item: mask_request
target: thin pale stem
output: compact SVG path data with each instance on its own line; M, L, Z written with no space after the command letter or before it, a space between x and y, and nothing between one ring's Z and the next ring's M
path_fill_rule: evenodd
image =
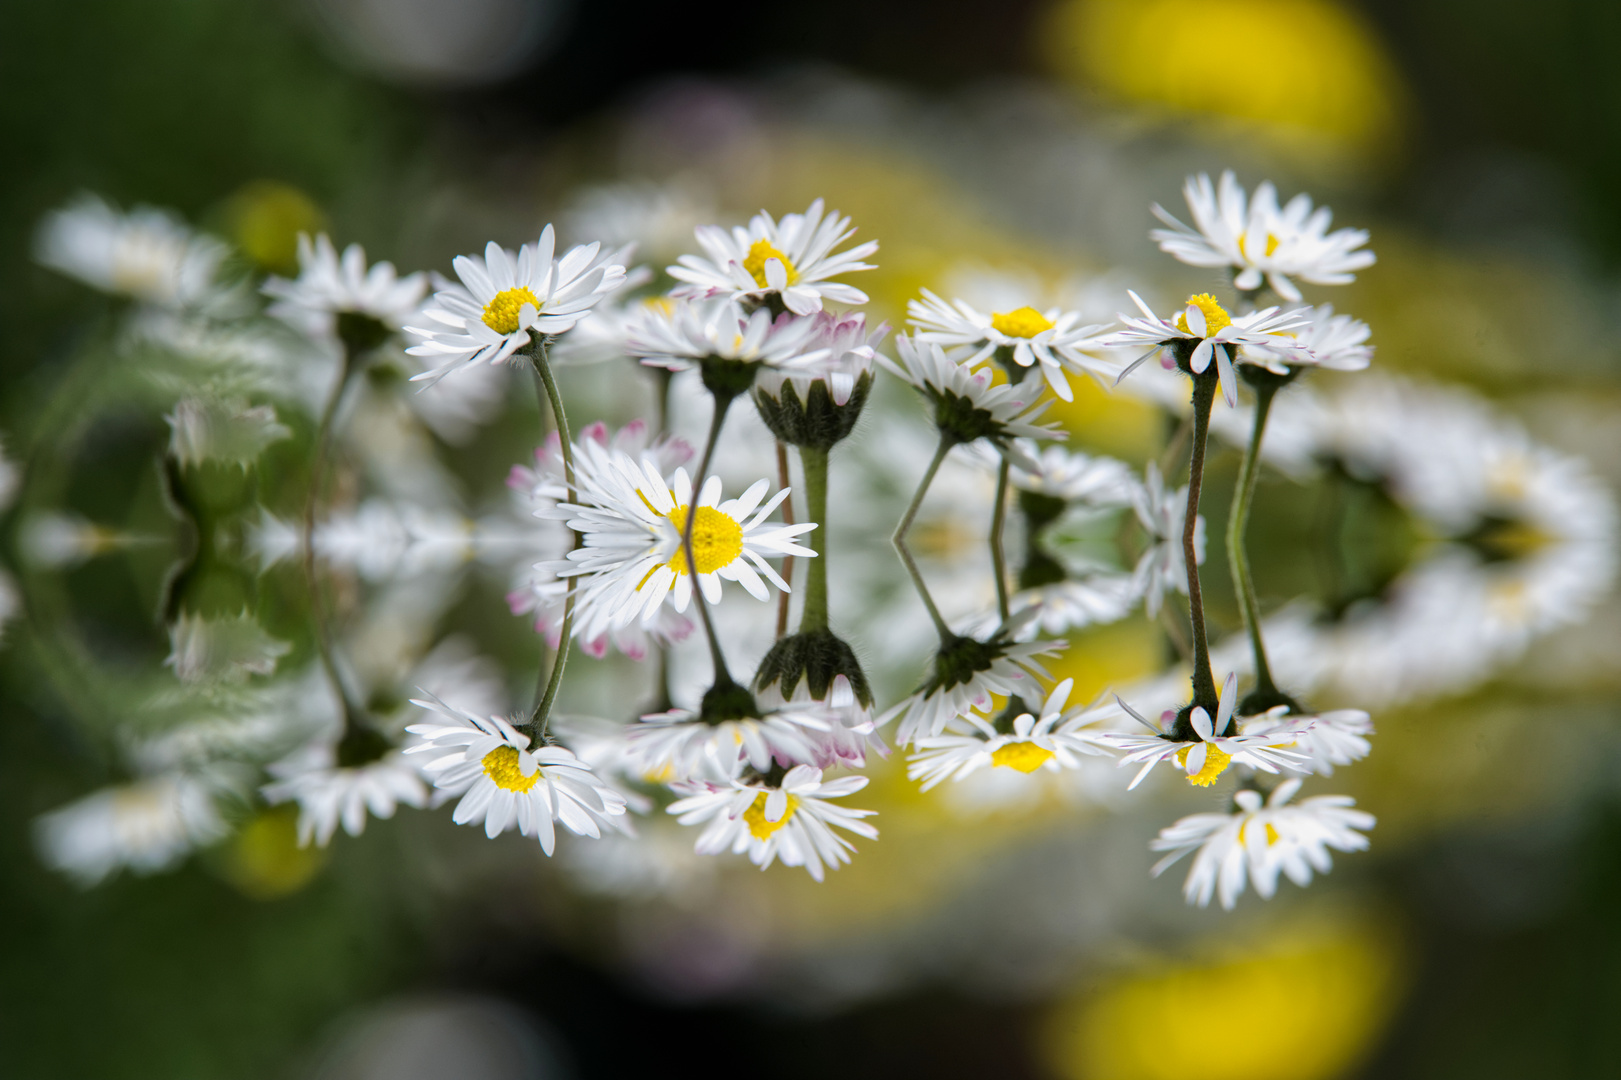
M775 636L779 640L786 634L791 596L790 592L785 590L779 593ZM780 488L788 488L790 484L789 464L786 445L780 438L776 443L776 455ZM793 556L789 555L784 557L780 573L783 579L791 585L794 562ZM794 521L792 504L793 500L791 494L780 503L784 522L791 525Z
M994 507L989 539L1000 620L1005 625L1010 617L1006 566L1003 539L1007 507L1010 465L1005 453L999 467Z
M576 577L571 575L568 580L560 638L549 679L530 719L530 728L538 728L537 736L544 738L548 729L551 712L559 691L571 647L576 583ZM531 354L533 369L549 402L557 428L564 471L565 486L572 491L575 480L571 435L562 401L549 361L546 339L541 338L537 352ZM577 544L579 538L577 532L573 540Z
M1218 386L1214 363L1205 374L1195 377L1192 402L1194 423L1188 492L1182 539L1190 608L1190 620L1193 642L1192 686L1194 703L1203 706L1214 715L1219 699L1210 664L1209 650L1195 540L1211 413Z
M942 642L949 643L953 636L937 609L910 552L905 543L905 539L932 482L947 454L957 441L950 436L942 435L938 448L893 535L892 540L935 627Z
M800 626L800 632L826 629L828 624L827 563L829 551L827 513L827 498L829 450L802 446L799 451L805 483L806 520L818 524L813 535L807 535L806 541L815 541L818 555L807 563Z
M688 572L692 577L692 590L711 655L715 686L735 685L725 661L697 575L692 543L694 525L697 515L697 503L708 474L714 451L726 417L736 394L712 393L714 408L711 423L683 526L682 547Z
M1259 608L1246 543L1247 526L1260 468L1260 453L1270 409L1277 392L1277 386L1263 385L1257 388L1253 430L1239 473L1233 506L1229 515L1226 541L1230 568L1253 653L1258 690L1273 694L1277 692L1268 661L1260 623Z

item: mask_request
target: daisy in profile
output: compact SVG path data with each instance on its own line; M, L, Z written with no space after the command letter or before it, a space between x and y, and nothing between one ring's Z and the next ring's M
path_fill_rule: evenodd
M856 409L850 417L851 427L871 381L872 367L877 355L876 348L890 331L887 322L868 332L864 314L858 312L838 315L823 311L799 323L810 323L812 348L797 363L770 367L762 370L755 384L756 401L766 396L779 413L785 401L784 385L792 385L802 426L809 406L813 389L819 382L824 386L830 402L839 408L848 405L861 387ZM776 433L777 426L766 412L770 405L760 404L762 416ZM806 440L789 438L789 442L799 444Z
M219 269L228 252L223 242L196 233L171 213L143 206L124 214L98 197L87 194L45 217L35 238L35 258L44 265L107 292L168 308L192 308L216 294Z
M912 745L917 739L942 735L949 722L977 710L984 712L990 709L992 695L1009 697L1039 694L1040 686L1037 680L1049 677L1037 658L1056 654L1066 643L1049 641L1019 643L1013 640L1019 626L1012 624L983 639L954 635L939 646L933 661L933 670L918 690L880 715L876 721L880 726L899 716L895 742L901 746Z
M1305 755L1305 760L1289 770L1297 772L1313 772L1325 776L1332 775L1335 767L1349 765L1368 756L1372 748L1367 737L1375 732L1369 714L1361 710L1346 709L1317 714L1292 713L1287 705L1279 705L1264 713L1239 719L1239 734L1267 737L1282 732L1293 732L1294 741L1288 747Z
M1195 225L1188 226L1156 204L1152 212L1170 228L1152 230L1151 236L1165 252L1191 266L1233 269L1235 288L1248 293L1260 288L1264 280L1280 298L1291 303L1299 303L1302 296L1290 277L1321 285L1347 284L1354 280L1356 272L1375 263L1375 254L1363 248L1370 236L1366 230L1346 228L1328 232L1333 213L1325 206L1314 210L1311 198L1302 192L1280 209L1273 184L1263 181L1250 200L1230 169L1221 176L1218 189L1206 174L1188 177L1183 191Z
M1027 402L1022 387L992 384L990 371L973 372L948 358L940 347L902 334L895 341L900 364L879 353L877 360L882 367L918 390L931 406L934 421L942 437L964 445L982 438L999 450L1010 454L1014 465L1033 467L1013 440L1064 438L1064 433L1054 425L1042 425L1033 422L1046 407Z
M723 297L772 309L773 313L809 314L822 310L825 301L855 305L866 304L868 296L852 286L828 280L846 273L875 268L864 260L878 251L877 241L868 241L842 251L833 251L855 234L848 217L825 211L822 199L815 200L804 214L787 214L778 222L762 210L746 226L727 230L715 225L700 226L694 233L706 256L684 255L666 271L682 284L672 294L678 297L704 298Z
M1145 474L1145 483L1138 488L1134 504L1135 514L1150 540L1148 546L1140 556L1133 572L1133 582L1138 596L1142 596L1149 617L1157 617L1165 594L1174 590L1186 595L1188 591L1186 566L1182 550L1182 536L1187 503L1188 487L1167 492L1156 462L1149 462ZM1203 564L1205 552L1205 522L1201 514L1195 521L1194 544L1196 562Z
M1024 369L1036 368L1060 400L1074 400L1065 370L1115 376L1118 366L1092 355L1101 348L1103 325L1080 325L1080 314L1054 307L1043 312L1026 305L1007 312L983 313L959 298L949 303L925 288L921 300L908 301L908 314L917 340L946 347L953 359L971 368L995 356L1011 373L1014 365Z
M569 750L551 744L530 750L530 738L499 717L478 717L434 699L412 699L412 703L443 717L443 721L411 725L406 730L424 740L405 752L431 755L422 768L447 797L462 796L452 816L456 824L483 824L490 839L515 826L525 836L537 836L544 852L551 856L555 847L554 820L578 835L600 838L603 827L623 831L626 801Z
M83 887L93 886L123 867L144 875L169 869L193 850L218 840L229 831L217 807L218 787L207 779L187 772L171 772L145 777L123 785L103 789L40 817L34 824L35 841L45 864L74 878Z
M867 777L855 775L824 782L822 769L800 764L788 770L777 785L762 780L676 785L676 790L686 796L667 808L684 825L707 824L694 847L699 854L744 853L762 869L779 859L788 866L804 866L815 880L823 881L826 870L848 862L855 845L832 830L836 828L870 839L877 839L878 830L863 820L875 812L848 808L829 801L856 793L867 785Z
M627 753L643 775L675 779L732 778L744 762L763 774L776 762L786 766L821 763L827 755L820 748L831 733L834 722L807 709L753 709L761 715L725 718L707 717L695 710L679 709L647 715L624 729Z
M649 365L679 372L719 361L749 366L749 379L759 367L776 367L789 370L802 369L827 355L827 349L818 345L818 323L808 319L776 318L764 308L748 313L735 302L727 299L644 305L630 320L624 343L625 352Z
M547 224L535 245L523 245L515 256L492 240L482 256L458 256L453 264L461 284L444 282L419 315L425 325L405 328L421 340L406 351L435 365L411 379L435 383L456 370L483 363L500 364L538 335L543 340L563 333L575 326L589 310L622 284L626 272L614 252L604 253L596 243L573 247L559 258L554 258L554 230Z
M668 596L677 612L684 612L691 599L695 576L707 603L719 602L723 580L735 581L759 601L770 598L767 583L786 593L790 587L765 559L786 556L813 557L817 554L794 540L817 527L816 523L772 524L765 521L790 492L786 487L767 500L768 480L759 480L736 499L721 501L722 481L711 475L695 497L686 469L678 469L668 482L651 463L588 441L575 447L577 502L561 504L552 513L565 517L569 527L582 535L582 546L572 551L558 571L560 576L578 576L576 617L579 636L587 640L637 621L649 620ZM688 513L693 513L691 567L682 548Z
M1176 713L1165 714L1159 727L1149 722L1122 700L1116 699L1123 709L1152 732L1149 736L1126 732L1107 732L1098 738L1121 754L1120 766L1140 764L1141 768L1127 789L1134 789L1157 764L1173 760L1193 786L1208 787L1233 763L1270 773L1299 765L1306 755L1286 747L1298 740L1298 729L1280 729L1266 735L1224 735L1233 716L1237 702L1236 673L1229 675L1223 687L1215 721L1201 705L1193 707L1188 718L1192 739L1176 738Z
M1372 329L1366 323L1344 314L1335 314L1331 304L1301 310L1306 325L1292 332L1292 341L1301 348L1281 351L1269 345L1249 345L1240 352L1239 362L1265 368L1275 375L1286 376L1295 368L1310 367L1341 371L1358 371L1369 367L1374 348L1367 344Z
M1099 722L1119 716L1123 710L1113 704L1064 712L1074 681L1067 678L1054 687L1037 714L1022 710L1012 719L1010 731L1002 721L994 722L971 712L948 723L945 734L917 739L916 752L908 762L908 779L921 780L921 790L926 791L947 779L961 780L987 766L1008 768L1028 774L1042 768L1051 771L1080 768L1080 755L1108 756L1111 752L1099 743L1097 733L1088 729ZM1016 707L1010 702L1008 713Z
M1039 448L1033 443L1021 443L1020 450L1032 467L1016 467L1010 471L1010 481L1017 490L1061 501L1064 505L1074 504L1093 509L1110 509L1136 505L1143 485L1129 466L1120 460L1053 445ZM1054 506L1053 511L1062 512L1063 507Z
M368 267L364 249L358 244L349 244L340 257L327 234L312 239L302 232L298 238L299 276L293 280L271 276L261 288L273 301L267 312L314 338L344 337L345 316L367 318L386 334L400 331L418 308L427 289L427 280L421 272L399 277L392 263L383 260Z
M1261 792L1246 789L1236 792L1230 812L1192 814L1163 829L1150 848L1170 853L1152 869L1155 877L1189 853L1196 853L1183 891L1188 903L1205 907L1215 895L1224 909L1232 909L1248 881L1265 900L1273 897L1280 871L1301 887L1310 883L1314 872L1327 873L1332 867L1331 849L1346 852L1366 850L1369 842L1363 833L1376 825L1373 815L1354 809L1354 800L1345 796L1317 796L1296 804L1289 803L1303 782L1293 778L1280 783L1263 803Z
M270 805L296 800L299 806L298 839L301 847L313 842L325 848L340 824L350 836L362 835L368 816L386 820L392 817L400 804L420 808L427 803L427 788L415 763L406 759L402 752L382 744L380 755L363 762L346 763L344 751L357 740L333 741L326 737L309 743L266 768L274 780L261 789Z
M1214 358L1217 367L1221 390L1229 406L1238 404L1233 349L1242 346L1263 346L1276 353L1299 358L1291 363L1310 364L1309 350L1288 335L1306 324L1303 310L1282 312L1276 306L1232 318L1209 293L1190 296L1183 310L1170 320L1157 316L1134 291L1127 290L1143 317L1118 315L1125 328L1106 338L1102 344L1109 347L1153 347L1121 373L1121 379L1155 351L1171 349L1178 367L1195 375L1204 373Z

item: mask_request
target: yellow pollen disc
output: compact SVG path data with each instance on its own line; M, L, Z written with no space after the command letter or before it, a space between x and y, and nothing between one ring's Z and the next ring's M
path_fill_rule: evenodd
M1189 297L1186 305L1198 308L1204 315L1206 323L1206 336L1212 336L1232 323L1231 318L1211 294L1197 294ZM1187 323L1186 315L1183 311L1177 315L1175 322L1176 327L1185 332L1190 332Z
M743 818L747 825L752 836L757 839L765 840L788 823L796 811L799 800L790 794L787 798L787 807L779 821L768 821L765 816L765 808L768 795L762 791L744 813Z
M1006 336L1029 339L1051 328L1055 325L1032 307L1026 306L1007 313L993 313L991 324L992 328Z
M1274 254L1282 242L1275 234L1267 233L1264 257L1269 257ZM1245 258L1249 258L1246 248L1246 237L1242 235L1238 237L1237 245L1241 255Z
M699 574L708 574L726 566L741 556L743 549L743 530L741 524L729 516L712 507L699 506L692 530L692 555ZM668 519L679 535L683 534L686 524L687 506L678 506L669 513ZM667 565L679 575L688 571L683 553L679 550Z
M539 309L541 305L537 297L527 288L520 287L505 290L499 293L486 305L481 320L493 330L504 335L516 332L519 328L519 318L522 307L527 304Z
M1006 743L991 754L993 766L1006 766L1027 774L1033 772L1054 757L1054 752L1028 741Z
M496 785L504 790L518 792L527 792L541 779L540 769L526 777L522 774L519 761L519 752L514 746L502 745L491 751L482 758L484 772Z
M1231 756L1217 746L1207 742L1205 763L1199 772L1188 776L1189 783L1195 786L1206 787L1212 785L1220 775L1224 772L1231 760ZM1192 746L1179 751L1176 755L1177 762L1185 771L1187 756Z
M775 247L766 238L754 241L742 265L760 287L765 287L769 285L765 272L766 261L775 258L783 264L789 285L798 280L798 271L788 256Z

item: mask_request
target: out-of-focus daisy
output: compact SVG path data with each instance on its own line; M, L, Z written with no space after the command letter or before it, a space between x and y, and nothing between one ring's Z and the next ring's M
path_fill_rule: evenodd
M926 791L947 779L960 780L985 767L1004 767L1026 773L1080 768L1080 755L1109 756L1110 751L1098 742L1098 733L1087 729L1100 722L1123 714L1115 703L1064 712L1074 681L1067 678L1055 686L1037 714L1025 710L1012 719L1012 731L1000 731L1001 726L971 711L948 723L945 734L917 739L916 752L908 762L908 779L921 780L921 789Z
M218 272L228 250L220 241L198 234L170 213L142 206L125 214L94 195L84 195L68 206L45 216L35 240L35 257L40 263L103 290L165 307L194 307L216 293Z
M1014 636L1016 640L1028 641L1040 634L1060 636L1074 629L1117 622L1131 612L1142 594L1134 576L1105 571L1070 580L1019 590L1009 598L1010 621L1018 622L1020 629ZM999 612L991 611L970 626L970 632L988 632L1001 623Z
M228 831L216 805L217 788L205 779L188 773L175 772L142 778L127 784L100 790L39 818L34 825L35 840L44 863L75 878L82 886L93 886L122 867L144 875L170 868L192 850L221 838Z
M1137 502L1142 485L1128 465L1116 459L1053 445L1040 448L1031 443L1021 445L1022 454L1032 467L1017 466L1010 471L1009 482L1017 489L1092 508L1109 508L1131 506Z
M1277 375L1287 375L1292 367L1308 366L1341 371L1364 370L1372 361L1373 347L1366 344L1372 330L1367 324L1348 315L1334 313L1332 305L1325 305L1303 310L1307 323L1291 335L1294 343L1303 348L1280 352L1268 345L1247 346L1240 353L1240 362L1263 367Z
M292 436L292 430L280 422L272 405L250 406L247 401L237 398L220 399L209 396L188 396L177 403L172 412L164 417L171 430L169 452L183 465L199 465L206 461L219 461L247 469L269 445Z
M956 635L939 646L933 661L933 670L917 691L881 714L876 721L880 725L900 716L896 734L897 745L911 745L917 738L941 735L951 720L968 715L972 710L988 711L993 694L1007 697L1039 694L1038 679L1048 677L1037 658L1052 655L1065 646L1063 642L1013 642L1014 626L999 630L984 640Z
M1370 715L1362 710L1335 710L1319 714L1293 714L1287 705L1280 705L1261 714L1239 718L1240 734L1268 737L1281 732L1295 732L1294 742L1287 747L1305 754L1307 759L1291 770L1311 772L1332 776L1335 766L1344 766L1367 757L1372 749L1367 737L1374 733Z
M1017 439L1063 438L1065 434L1054 425L1041 425L1033 422L1045 408L1045 403L1034 407L1023 399L1020 388L1010 385L993 385L988 370L977 374L949 359L938 345L923 343L901 334L895 341L900 365L881 354L876 359L887 371L916 388L929 401L935 423L942 435L965 445L981 438L1011 455L1015 464L1030 465L1013 441Z
M777 859L790 866L804 866L815 880L822 881L827 868L846 863L855 846L832 830L836 828L870 839L877 839L877 829L862 820L875 812L848 808L829 801L859 792L869 782L865 776L848 776L824 782L822 770L802 764L787 771L779 785L733 780L726 784L676 785L685 796L667 809L684 825L708 824L694 847L700 854L743 853L763 869Z
M837 253L833 250L855 234L848 217L839 217L837 211L825 213L822 199L815 200L804 214L787 214L778 222L762 211L746 226L728 230L710 224L694 231L707 256L683 255L667 272L683 283L673 294L679 297L723 297L759 303L778 296L783 308L799 316L821 311L825 301L856 305L867 303L867 295L854 287L828 280L845 273L875 268L862 260L878 251L877 241L868 241Z
M584 191L565 214L565 234L576 238L591 237L611 246L635 245L638 256L663 262L677 258L691 241L696 228L715 217L714 198L690 179L669 184L625 183L598 186Z
M603 827L622 831L627 802L569 750L556 745L530 749L530 738L499 717L478 717L434 699L413 699L413 703L444 718L442 722L410 725L406 730L424 740L405 752L431 755L422 770L434 778L434 786L449 796L462 796L452 816L456 824L484 823L486 835L493 838L515 825L524 836L536 836L548 856L555 848L554 820L578 835L600 837Z
M1375 263L1374 252L1362 249L1369 238L1367 230L1346 228L1328 232L1333 215L1327 207L1314 208L1309 196L1301 192L1280 210L1274 185L1264 181L1249 200L1231 170L1222 174L1218 189L1206 174L1188 177L1183 191L1195 224L1190 228L1156 204L1152 212L1170 228L1153 230L1150 234L1163 250L1186 264L1202 267L1231 267L1235 272L1234 287L1247 292L1259 289L1264 279L1282 299L1297 304L1302 297L1290 277L1321 285L1346 284L1354 280L1355 272Z
M1125 328L1109 336L1101 344L1111 347L1171 347L1177 354L1178 364L1197 375L1207 370L1213 357L1217 365L1221 390L1228 406L1237 406L1237 387L1231 349L1241 346L1262 346L1277 354L1301 357L1295 363L1310 363L1309 351L1287 335L1306 323L1302 311L1282 311L1275 307L1231 317L1210 294L1194 294L1172 321L1157 316L1133 290L1127 292L1144 317L1118 315ZM1148 357L1148 353L1122 372L1122 377Z
M1232 909L1248 880L1264 899L1274 896L1280 870L1301 887L1309 884L1314 872L1326 873L1332 868L1330 849L1346 852L1366 850L1369 840L1361 833L1375 826L1374 816L1354 808L1354 800L1346 796L1318 796L1290 805L1302 781L1293 778L1280 784L1263 803L1260 793L1251 789L1236 792L1231 812L1192 814L1163 829L1151 849L1170 853L1152 869L1156 876L1189 853L1197 852L1183 891L1189 903L1204 907L1216 895L1224 909Z
M731 300L688 301L667 305L646 305L632 317L626 334L625 351L650 365L680 371L711 361L729 361L741 364L801 369L827 355L826 349L817 345L818 324L811 320L786 317L774 318L764 307L749 314Z
M1150 617L1157 617L1164 594L1173 589L1186 595L1189 589L1182 543L1188 493L1187 487L1167 492L1156 463L1150 462L1145 473L1145 482L1137 491L1134 506L1139 521L1149 537L1149 545L1140 556L1133 573L1133 581ZM1201 514L1195 521L1194 544L1196 562L1203 564L1205 549L1205 522Z
M949 303L925 288L921 300L908 301L908 314L917 340L949 348L952 358L972 368L1004 350L1008 363L1027 369L1039 365L1040 374L1061 400L1074 400L1065 370L1112 376L1118 373L1117 365L1089 354L1101 349L1103 325L1081 325L1079 313L1055 307L1042 312L1026 305L1007 312L984 314L960 298Z
M617 252L602 252L598 243L573 247L560 258L554 258L554 229L547 224L535 246L524 244L515 256L491 240L482 256L458 256L453 263L461 284L444 281L420 314L425 326L405 328L422 340L406 351L438 364L412 377L412 381L436 382L452 372L479 363L500 363L531 342L533 333L548 338L565 332L577 324L589 310L622 284L626 269L615 260Z
M389 820L400 804L420 808L427 802L427 790L417 766L397 750L387 749L379 756L363 763L342 764L344 745L324 736L307 744L281 760L266 766L274 781L261 789L264 796L271 805L294 800L299 804L298 838L301 847L313 841L324 848L330 841L340 823L350 836L362 835L368 816Z
M327 234L322 233L313 240L302 232L298 238L299 275L296 279L268 278L261 290L274 300L267 311L312 337L330 337L339 332L343 315L361 316L371 320L388 332L398 332L416 311L429 285L421 272L399 277L392 263L383 260L368 267L364 250L359 244L349 244L340 257Z
M1099 736L1104 743L1121 752L1120 766L1138 764L1142 766L1127 789L1135 788L1158 763L1172 759L1184 771L1190 784L1203 787L1213 785L1232 762L1270 773L1302 763L1305 754L1284 748L1296 741L1299 732L1283 729L1267 735L1224 735L1235 710L1237 698L1236 674L1230 674L1224 684L1215 721L1202 706L1195 706L1188 717L1193 739L1179 740L1173 736L1175 713L1163 715L1159 726L1150 723L1122 700L1119 705L1155 734L1141 735L1131 732L1112 732Z

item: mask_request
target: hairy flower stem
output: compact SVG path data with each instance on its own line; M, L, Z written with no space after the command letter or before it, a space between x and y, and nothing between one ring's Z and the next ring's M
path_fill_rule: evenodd
M999 616L1002 624L1006 624L1010 618L1005 554L1003 544L1003 536L1006 517L1010 466L1007 456L1003 453L999 467L993 514L989 540L993 564Z
M1192 403L1194 423L1187 502L1182 535L1184 559L1187 577L1193 647L1192 681L1193 702L1214 715L1219 707L1219 696L1212 673L1195 541L1211 413L1218 388L1217 367L1213 362L1206 372L1195 376Z
M571 647L576 581L576 577L571 575L568 582L559 642L548 681L534 708L528 725L531 735L538 740L546 736L552 709L559 691ZM532 370L538 383L537 390L543 390L549 402L558 431L566 487L571 490L575 481L571 434L562 401L549 360L546 338L542 337L537 348L531 347ZM579 537L576 532L573 544L578 545Z
M787 590L779 592L775 637L780 640L787 631L791 593ZM790 487L790 480L787 445L779 438L776 442L776 456L780 489ZM792 555L784 557L780 573L784 581L791 585L794 560ZM790 525L794 523L792 504L792 495L783 499L781 506L784 523Z
M910 552L905 543L905 538L941 464L957 440L948 434L942 434L938 448L893 535L892 540L933 623L943 645L949 644L955 639L938 611Z
M1229 515L1226 542L1230 569L1253 652L1258 691L1274 695L1278 693L1269 666L1260 624L1259 609L1246 544L1247 525L1260 468L1260 453L1270 409L1278 389L1275 385L1256 386L1255 416L1251 437L1240 469L1233 505Z
M827 567L830 546L827 535L827 498L829 455L828 449L803 446L799 448L805 483L806 520L817 524L821 540L815 546L820 549L817 556L806 564L805 589L799 632L827 630L828 624Z
M727 667L702 590L697 579L696 564L692 547L692 536L697 514L697 503L707 477L715 448L728 412L736 394L711 389L714 407L711 423L695 481L683 528L682 547L688 573L693 577L692 589L712 659L714 686L723 688L736 685Z

